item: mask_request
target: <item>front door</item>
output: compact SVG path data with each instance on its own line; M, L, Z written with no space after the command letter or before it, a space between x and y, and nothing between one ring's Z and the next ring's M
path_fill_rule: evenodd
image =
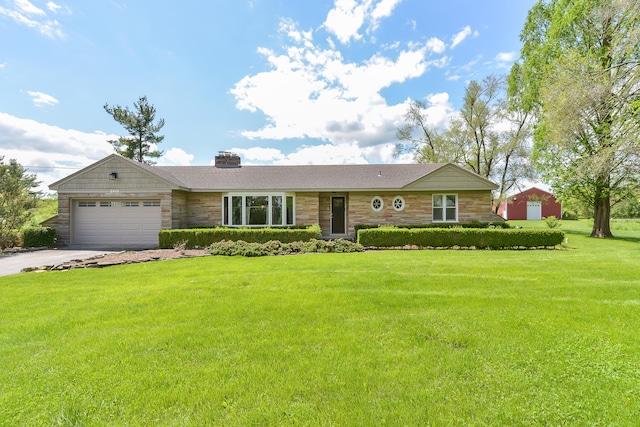
M336 196L332 197L331 208L331 234L346 234L346 210L345 206L346 198L343 196Z

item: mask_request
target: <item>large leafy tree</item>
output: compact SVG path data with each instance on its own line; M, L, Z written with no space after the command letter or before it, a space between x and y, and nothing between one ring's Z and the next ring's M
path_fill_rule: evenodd
M638 192L640 179L640 112L637 107L640 96L639 63L640 53L640 4L635 0L539 0L529 12L521 37L523 44L520 62L513 66L509 92L519 94L520 107L535 114L537 122L534 138L534 160L544 179L561 199L577 198L593 210L594 223L591 235L595 237L611 237L610 218L612 206Z
M405 115L405 124L398 129L397 137L400 142L396 145L396 153L411 152L419 163L436 163L449 162L461 164L472 171L497 183L499 187L494 196L495 201L503 200L509 191L519 186L524 180L532 178L532 168L529 159L530 152L529 147L532 128L531 115L526 112L510 107L504 99L505 82L503 78L496 76L489 76L481 81L471 81L466 88L462 107L458 114L451 117L445 130L441 131L429 125L426 104L421 101L412 101Z
M159 119L154 123L156 112L155 107L149 103L146 96L142 96L135 102L132 110L127 107L104 105L105 111L109 114L128 131L129 135L120 137L116 140L107 141L112 144L118 154L142 163L152 164L156 163L147 158L159 158L164 152L156 150L157 145L163 141L164 136L157 134L165 124L164 119Z
M8 164L4 164L4 157L0 155L0 247L4 247L13 243L13 237L16 231L20 229L30 218L32 208L36 207L38 192L32 190L39 184L36 180L36 175L26 173L26 170L16 160L11 159Z

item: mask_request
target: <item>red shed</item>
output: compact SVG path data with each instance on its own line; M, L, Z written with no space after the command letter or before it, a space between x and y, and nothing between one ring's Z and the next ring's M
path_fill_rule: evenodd
M558 218L562 218L562 206L551 193L534 187L510 197L507 201L503 201L499 207L498 214L508 220L539 220L551 216Z

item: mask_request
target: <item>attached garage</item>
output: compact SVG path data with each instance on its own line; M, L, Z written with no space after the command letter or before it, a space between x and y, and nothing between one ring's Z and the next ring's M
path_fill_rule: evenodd
M109 200L100 199L96 200L74 200L74 213L72 221L74 232L74 243L80 245L89 245L158 246L158 233L161 227L161 215L160 200Z

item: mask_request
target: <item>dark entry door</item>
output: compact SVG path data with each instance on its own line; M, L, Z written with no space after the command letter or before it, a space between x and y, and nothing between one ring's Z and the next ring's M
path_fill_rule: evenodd
M346 229L345 227L346 223L346 219L345 196L341 196L337 197L332 197L331 224L331 234L346 234Z

